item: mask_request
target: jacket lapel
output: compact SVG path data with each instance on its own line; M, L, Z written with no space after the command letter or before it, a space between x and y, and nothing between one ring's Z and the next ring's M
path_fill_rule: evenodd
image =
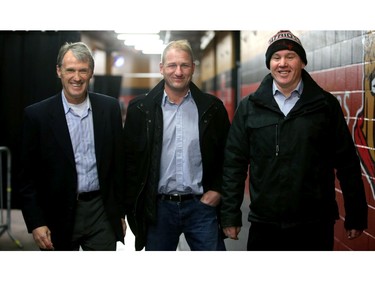
M103 142L103 137L105 137L105 133L104 132L105 130L104 111L103 107L101 106L97 96L93 93L89 93L89 96L92 110L93 122L94 133L95 151L97 166L99 169L100 165L101 157L102 153L100 153L102 148Z
M69 161L75 168L75 163L73 150L71 141L69 131L67 124L64 110L62 102L61 94L58 94L52 102L50 109L50 115L51 117L49 121L50 123L51 129L55 135L57 141L60 145L65 154L69 160Z

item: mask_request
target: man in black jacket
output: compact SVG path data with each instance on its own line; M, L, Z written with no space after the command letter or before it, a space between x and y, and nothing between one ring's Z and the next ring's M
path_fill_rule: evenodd
M169 42L163 53L159 72L165 77L147 94L134 99L129 103L124 129L125 169L127 212L127 219L136 239L136 250L168 250L173 251L177 248L180 235L183 233L191 250L224 250L225 247L219 227L217 207L220 203L222 180L223 151L228 130L230 125L227 112L222 102L214 96L200 91L192 81L195 66L190 45L186 40Z
M339 103L335 97L318 86L304 69L307 63L306 54L299 39L289 31L280 31L270 39L266 55L266 64L271 73L266 76L257 91L242 100L235 114L228 137L225 152L221 215L222 225L225 235L236 240L242 225L240 208L244 194L244 185L249 166L250 211L247 219L251 222L247 246L247 250L333 250L334 224L338 216L338 208L335 198L335 171L343 193L345 204L345 226L348 239L357 238L367 226L367 207L359 160Z

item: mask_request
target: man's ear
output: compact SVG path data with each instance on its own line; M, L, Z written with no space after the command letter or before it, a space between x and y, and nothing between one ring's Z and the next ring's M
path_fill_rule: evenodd
M56 65L56 71L58 78L61 78L61 73L60 69L58 65Z

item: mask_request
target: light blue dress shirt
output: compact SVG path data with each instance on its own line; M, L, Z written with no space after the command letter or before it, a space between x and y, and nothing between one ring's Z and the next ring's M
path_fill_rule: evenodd
M302 93L303 88L303 84L302 79L298 84L296 88L292 91L291 95L287 98L280 92L274 80L273 83L273 94L276 101L280 109L284 114L286 117L290 111L295 105L299 99Z
M160 177L158 191L161 194L203 194L202 179L202 161L199 141L198 112L197 107L189 91L180 104L176 104L170 101L165 91L161 106L163 113L163 140L160 171Z
M69 104L65 97L64 93L62 93L63 105L68 126L74 154L78 179L77 193L94 191L99 189L99 183L96 162L93 125L92 112L89 96L82 104L77 105Z

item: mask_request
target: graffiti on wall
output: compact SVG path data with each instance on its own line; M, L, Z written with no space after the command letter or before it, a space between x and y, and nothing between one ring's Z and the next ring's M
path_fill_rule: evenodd
M375 33L371 32L364 37L364 65L363 90L364 90L362 106L358 111L356 121L354 127L354 138L361 160L362 167L364 171L372 189L374 198L375 198L375 151L374 147L375 119Z

